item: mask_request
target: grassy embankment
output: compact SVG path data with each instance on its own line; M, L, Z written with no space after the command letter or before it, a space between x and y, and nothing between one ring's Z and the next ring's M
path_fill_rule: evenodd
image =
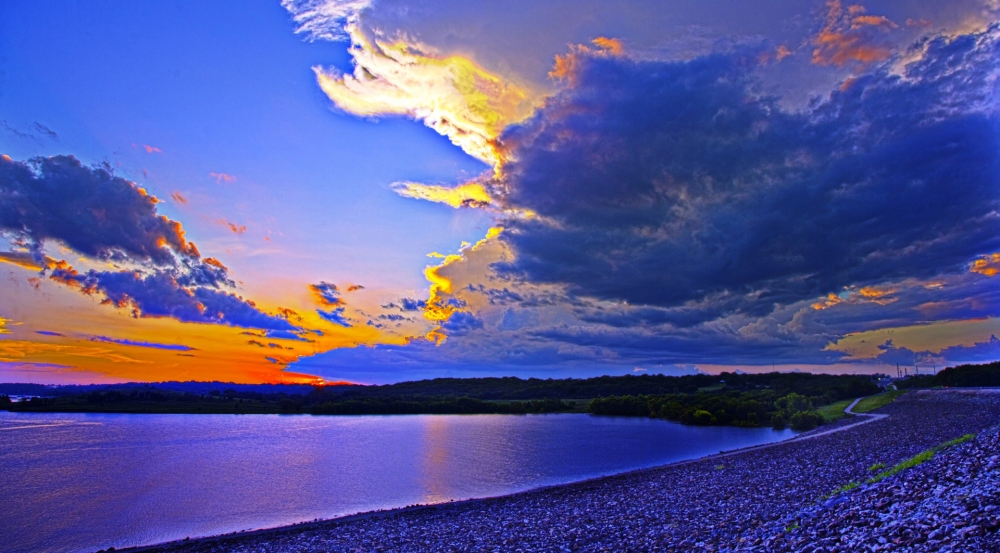
M867 413L887 405L892 402L901 395L907 391L898 389L897 391L891 391L867 397L863 399L856 405L852 411L859 413Z
M853 402L853 399L847 399L819 407L816 411L823 418L826 423L830 423L845 417L851 416L843 411Z
M930 449L926 450L887 469L881 471L864 482L867 484L872 484L894 475L904 470L915 467L930 460L939 452L949 447L963 443L973 439L976 434L967 434L957 438L943 443ZM822 499L825 499L841 493L849 491L862 485L860 481L854 481L838 488ZM879 463L868 469L872 471L884 468L884 464Z

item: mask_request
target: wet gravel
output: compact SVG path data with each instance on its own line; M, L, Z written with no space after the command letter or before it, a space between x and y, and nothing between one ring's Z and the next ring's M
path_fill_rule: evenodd
M1000 448L995 428L971 442L946 450L930 462L879 483L837 496L833 502L819 499L844 484L867 479L875 462L891 466L922 451L968 433L979 433L1000 423L1000 394L950 391L911 392L878 411L890 417L837 432L748 451L504 497L385 512L259 532L168 544L142 549L146 551L238 552L392 552L731 551L822 551L943 550L939 545L970 544L976 547L954 551L989 551L999 543L994 522L1000 490L997 486Z

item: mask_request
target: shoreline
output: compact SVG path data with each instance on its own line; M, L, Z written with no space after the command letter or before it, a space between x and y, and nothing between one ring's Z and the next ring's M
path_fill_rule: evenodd
M977 391L942 390L910 392L878 410L881 418L843 419L830 428L805 433L792 439L560 485L541 487L509 495L365 512L326 520L134 547L119 551L218 553L344 551L458 552L477 551L692 551L773 550L768 546L762 548L758 529L775 528L815 505L829 505L867 493L869 485L825 499L849 482L865 481L876 462L890 466L967 433L997 432L1000 419L1000 394ZM1000 535L986 530L979 534L956 535L953 540L970 545L970 540L996 540ZM883 481L888 484L909 479L892 477ZM950 455L963 455L963 444Z
M520 497L583 486L618 478L625 478L665 469L682 467L686 465L712 461L729 457L817 438L890 417L887 414L847 413L857 418L846 418L796 435L790 438L768 443L729 450L694 458L587 478L563 483L539 486L507 494L447 501L439 503L419 504L393 508L361 512L329 518L295 523L272 527L237 531L229 533L186 538L153 544L117 549L113 551L133 553L156 551L166 548L194 546L214 543L229 539L242 539L312 530L349 522L375 519L404 514L456 506L472 506L500 500L516 499ZM846 412L864 398L859 398L847 408Z

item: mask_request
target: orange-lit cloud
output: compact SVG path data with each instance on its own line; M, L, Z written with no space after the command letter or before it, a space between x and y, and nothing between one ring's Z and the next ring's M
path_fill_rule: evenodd
M362 285L350 285L346 288L346 292L348 292L348 293L364 289L365 287Z
M970 271L976 273L991 277L1000 274L1000 253L994 253L992 254L982 256L974 261L970 267Z
M563 81L567 81L571 84L575 83L576 76L580 66L579 61L581 55L592 56L603 56L618 57L624 55L624 47L619 40L602 37L598 37L591 42L598 48L591 48L586 45L572 45L568 53L556 56L553 69L549 73L550 78Z
M172 199L176 202L180 204L188 204L188 199L183 196L179 191L174 191L171 195Z
M162 149L153 146L147 145L143 146L147 153L162 153Z
M238 235L240 235L246 232L247 228L245 225L239 225L224 219L217 221L230 229L230 231Z
M465 260L466 254L477 251L496 239L503 231L503 227L492 227L487 232L486 236L475 244L466 246L460 254L446 255L440 264L427 267L424 273L426 278L431 283L428 300L423 312L424 318L438 326L426 335L427 339L439 344L443 343L447 336L442 327L462 306L461 302L452 297L454 291L452 277L447 274L449 267Z
M380 36L370 37L356 25L349 24L346 28L352 44L349 50L355 62L354 74L345 74L333 68L314 67L319 86L341 110L361 116L405 115L418 120L448 138L467 153L491 165L495 165L498 159L492 143L504 128L526 118L532 111L535 94L487 71L466 57L437 55L430 47L400 39L389 41Z
M210 172L208 176L215 178L217 183L228 182L234 182L238 179L234 176L226 173L222 173Z
M209 257L203 259L203 262L208 265L216 267L225 271L228 271L228 268L222 263L218 259Z
M623 44L619 39L603 37L599 37L592 40L593 44L602 49L615 56L620 56L624 54L624 48Z
M101 347L88 346L84 347L36 342L12 340L2 340L0 344L0 361L20 361L35 355L48 353L59 352L64 355L97 359L103 362L120 363L136 363L147 364L152 362L135 359L116 352L112 349Z
M398 194L405 197L430 201L445 204L455 208L466 207L484 207L490 205L493 201L489 193L482 184L473 181L452 187L436 185L430 185L411 182L399 182L392 185L392 189Z
M45 256L40 263L34 255L28 252L0 252L0 262L13 264L22 267L26 269L39 271L54 266L55 260Z
M822 310L843 303L851 304L868 303L875 303L881 305L887 305L897 300L893 295L899 291L897 287L887 286L880 287L872 286L867 286L859 289L848 289L838 294L830 293L823 299L810 305L815 310Z
M826 5L828 10L825 25L813 40L814 46L812 63L819 65L834 65L840 67L852 62L864 66L889 58L892 52L891 47L879 41L880 34L898 27L895 23L883 16L867 15L864 6L852 5L844 9L840 0L829 0Z
M321 282L317 284L310 284L309 288L312 293L314 298L323 306L332 307L342 306L346 303L339 297L339 288L334 284L326 282Z
M275 310L278 315L283 317L288 320L295 320L293 321L301 322L303 319L296 310L289 308L281 307L277 307Z

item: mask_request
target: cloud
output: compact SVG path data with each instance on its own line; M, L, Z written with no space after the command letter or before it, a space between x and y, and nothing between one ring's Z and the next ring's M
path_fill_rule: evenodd
M263 337L280 339L309 342L312 341L293 331L279 330L275 330L271 329L263 333Z
M888 340L883 344L879 345L878 349L882 351L876 358L877 361L888 365L900 365L910 367L920 364L943 364L944 360L928 351L916 352L905 347L897 347L893 345L892 340Z
M349 52L356 67L351 75L334 68L314 67L319 85L336 106L346 112L361 116L402 115L418 120L448 138L467 153L491 165L496 164L497 158L492 142L504 128L527 117L533 109L533 93L485 70L470 59L458 55L445 56L426 45L408 41L402 36L389 38L376 31L367 31L355 22L349 21L344 28L351 41ZM313 37L330 38L330 34L311 32Z
M162 153L162 151L160 148L148 145L144 145L143 147L147 153Z
M42 255L40 260L38 253L24 252L0 252L0 262L8 263L22 267L31 270L40 271L53 265L55 261Z
M334 324L349 328L353 326L344 316L345 307L338 307L333 309L324 311L325 310L317 310L317 313L324 319Z
M171 194L171 198L176 202L180 204L188 204L188 199L182 195L179 191L175 191Z
M58 140L58 134L47 126L42 124L38 122L34 122L33 127L36 132L54 140Z
M321 305L328 306L342 306L344 303L343 299L339 297L340 293L338 287L334 284L322 281L317 284L311 284L309 287L315 298Z
M447 325L448 321L460 313L468 313L461 310L468 305L465 300L457 296L454 284L456 273L462 273L465 268L469 266L468 254L484 250L497 243L496 239L503 231L503 227L492 227L487 232L486 236L475 244L465 244L458 255L446 255L440 264L426 268L424 274L431 283L428 300L424 303L423 312L424 318L438 326L427 334L428 338L440 345L446 339L451 328L459 330L464 334L471 328L467 326L468 321L452 328Z
M896 24L884 16L867 15L864 6L852 5L844 9L840 0L828 0L827 5L828 12L825 25L813 40L815 46L811 62L817 65L828 65L843 66L851 63L864 66L887 59L892 53L892 47L885 37L887 31L898 28Z
M240 225L236 224L224 219L218 221L228 228L232 232L238 235L240 235L246 232L247 228L245 225Z
M93 336L88 339L93 342L110 343L131 346L166 350L187 351L195 350L196 348L180 344L167 344L142 341L136 341L125 339L116 339L104 336Z
M350 293L356 291L362 290L366 288L362 285L350 285L346 288L346 292Z
M0 122L0 127L21 139L27 139L37 143L41 142L40 138L46 138L52 140L58 140L58 134L48 127L38 122L33 123L30 130L26 132L19 129L9 124L5 119Z
M992 277L1000 273L1000 253L991 253L993 254L984 255L973 261L970 271Z
M48 336L59 337L65 337L65 335L57 332L40 330L41 331L36 331L37 334Z
M310 285L310 289L313 294L315 299L322 305L334 308L327 310L317 310L317 314L327 321L337 325L349 328L353 326L344 314L346 307L344 300L340 296L340 291L336 285L322 281L317 284Z
M983 33L953 38L932 37L913 45L909 65L876 67L804 110L790 112L759 92L757 51L738 49L681 62L639 59L588 48L573 50L562 88L534 117L507 130L497 144L503 158L490 188L501 213L534 213L504 217L494 235L426 269L432 290L424 304L402 301L436 326L426 336L397 347L362 348L329 356L416 368L423 362L457 371L456 367L558 364L612 370L686 364L871 363L830 346L851 332L1000 315L1000 290L987 274L970 269L987 266L998 243L1000 193L996 104L997 28ZM893 349L880 350L881 357L933 361L941 354Z
M177 271L160 271L145 275L137 271L101 272L92 270L86 273L79 273L64 263L52 271L49 278L77 288L89 295L100 293L105 299L101 302L122 309L128 309L135 317L169 317L184 322L219 324L238 327L280 330L299 330L286 319L263 312L252 302L232 293L210 287L214 284L219 284L219 275L206 272L184 273Z
M455 311L446 321L441 324L440 331L448 336L460 336L465 335L475 330L484 328L484 322L473 314L466 311Z
M929 38L915 45L920 54L897 74L882 66L856 78L851 86L801 112L785 112L774 99L755 92L755 54L738 50L679 62L648 61L583 51L571 52L575 82L553 97L532 118L508 130L499 141L505 158L497 186L504 206L538 213L538 217L506 219L501 240L511 248L513 258L493 265L503 277L564 286L571 295L670 309L688 309L694 324L737 313L761 317L784 305L907 278L929 279L966 270L971 259L1000 248L1000 136L997 111L1000 28L994 26L980 34Z
M19 138L26 139L34 137L12 126L5 120L0 121L0 125L7 131L13 134Z
M951 363L957 364L962 363L991 362L1000 359L1000 340L995 335L991 335L989 339L983 342L978 342L971 346L965 346L959 345L946 348L941 351L940 355L944 357Z
M86 168L72 156L56 156L45 158L36 158L26 163L0 157L0 230L8 233L37 253L45 240L56 240L81 253L98 259L114 261L127 259L161 265L175 264L175 257L194 259L200 257L197 248L186 240L180 224L156 213L158 200L134 183L113 175L108 167Z
M228 182L234 182L238 179L234 176L229 174L223 173L210 172L209 175L215 179L217 183Z
M401 304L400 307L403 311L420 311L426 308L426 301L422 300L407 298L402 298L400 301Z
M373 5L373 0L282 0L281 5L292 14L294 20L298 25L296 32L306 34L310 40L330 40L335 41L349 39L348 34L344 31L345 25L357 23L359 13Z
M474 181L451 187L447 186L422 184L411 182L397 182L392 185L392 189L401 196L445 204L455 208L466 207L484 207L491 204L492 199L489 193L482 184Z
M186 240L181 224L156 213L158 200L131 182L113 175L107 167L87 168L70 155L34 159L27 163L0 158L0 229L18 246L29 250L33 263L27 261L25 252L3 253L2 260L49 272L49 279L77 289L86 294L103 296L102 303L129 310L135 317L170 317L181 321L278 330L298 330L285 318L263 312L250 301L222 289L234 286L226 266L214 258L202 258L195 245ZM115 271L92 270L82 273L64 261L55 261L43 254L44 243L49 240L57 241L86 256L118 265L133 267Z

